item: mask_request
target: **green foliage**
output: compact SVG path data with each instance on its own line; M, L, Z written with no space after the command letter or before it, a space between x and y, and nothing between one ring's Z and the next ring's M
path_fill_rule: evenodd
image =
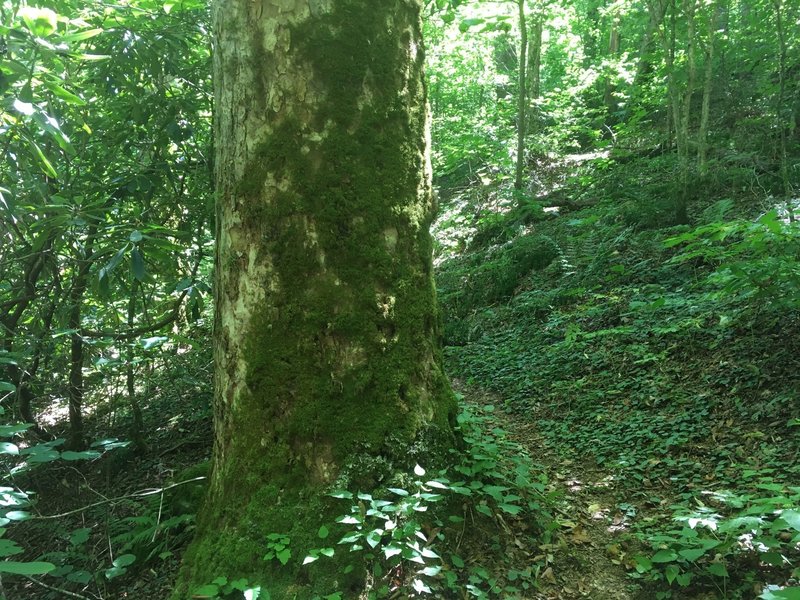
M445 339L447 343L464 343L470 335L459 327L459 320L464 319L479 308L509 299L523 282L528 273L548 267L560 253L560 249L553 239L544 236L522 235L500 246L491 248L481 253L474 253L466 259L453 258L437 280L439 296L445 318Z
M547 478L516 443L512 442L491 416L494 408L472 409L465 407L457 419L464 444L462 449L453 451L454 466L432 478L418 464L410 474L399 474L396 484L371 493L342 490L331 492L330 496L346 503L347 509L331 523L321 524L313 535L321 545L293 550L292 539L281 532L266 535L264 560L289 568L335 558L343 573L364 574L369 598L389 598L399 595L440 597L468 591L475 598L514 597L535 589L540 564L531 564L528 555L514 555L524 543L547 543L557 526L551 514L554 497L548 486ZM514 523L520 532L503 541L497 535L488 551L493 563L485 566L459 549L465 538L481 538L484 526L494 530L501 523ZM248 583L244 579L233 585L223 577L195 591L195 595L211 598L248 597ZM342 590L318 598L343 599ZM269 582L263 582L258 590L269 597Z
M669 586L686 587L700 579L710 580L718 588L724 589L731 586L731 579L740 586L753 584L756 565L765 564L778 571L793 563L797 553L797 543L800 538L800 488L771 483L763 483L756 486L762 492L770 492L768 496L719 492L708 492L703 502L695 497L695 508L689 509L684 505L675 506L674 520L682 527L639 534L640 539L652 547L655 553L650 556L638 555L633 557L636 574L656 581L665 580ZM718 509L726 509L727 515L718 514ZM711 501L720 507L710 506Z
M792 518L797 505L798 439L791 425L797 417L792 382L797 364L797 229L784 202L762 199L760 211L732 183L737 176L720 173L702 183L690 209L697 226L674 226L669 197L669 184L658 180L670 173L672 158L612 162L596 160L573 168L557 198L598 198L589 206L535 223L536 235L553 240L560 251L549 267L532 271L504 302L477 298L468 311L446 310L447 362L452 373L469 384L484 386L500 394L520 420L535 420L536 437L557 470L603 472L611 482L623 525L630 522L636 535L622 540L618 562L630 569L652 597L664 598L707 589L725 598L762 588L769 595L794 582L790 563L796 561L796 532L778 517L783 510ZM468 278L492 255L482 247L461 245L462 252L442 261L441 296L446 309L463 296ZM509 223L500 214L487 224L488 238L519 240L494 223ZM711 514L717 526L713 532L698 522ZM664 522L674 516L683 519L677 524ZM735 496L739 504L722 502Z
M679 263L691 262L695 263L702 262L714 268L708 279L709 286L717 289L726 297L765 302L788 309L797 308L800 297L800 271L797 266L796 258L800 252L800 228L784 207L766 212L753 222L741 219L714 222L665 240L666 247L681 246L681 251L673 260Z
M269 600L270 595L258 585L254 586L250 584L246 578L229 581L227 577L222 576L215 579L212 583L201 586L193 591L192 596L194 598L212 600L221 600L236 597L246 600Z

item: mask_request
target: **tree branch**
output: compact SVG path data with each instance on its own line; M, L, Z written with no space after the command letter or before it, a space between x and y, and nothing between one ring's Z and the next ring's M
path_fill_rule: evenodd
M31 517L27 520L48 520L60 518L83 512L92 508L108 504L112 504L119 501L132 498L141 498L165 492L176 487L190 483L207 479L208 478L204 476L191 479L175 483L162 488L145 489L128 494L112 498L105 499L85 506L77 509L53 515L46 515Z

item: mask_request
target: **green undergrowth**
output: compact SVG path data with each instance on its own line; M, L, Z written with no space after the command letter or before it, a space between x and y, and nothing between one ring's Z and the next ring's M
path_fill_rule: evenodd
M762 508L764 522L776 523L777 512L797 505L796 487L800 480L800 320L796 309L800 297L799 232L784 204L771 198L744 196L738 178L746 177L745 172L717 173L716 178L702 181L690 205L692 225L672 225L671 199L657 179L668 163L627 163L623 169L603 161L574 171L561 195L593 199L568 213L521 223L513 207L504 214L512 234L462 244L466 252L441 256L438 280L444 306L447 362L452 376L497 392L519 419L535 422L554 460L576 461L612 474L619 499L650 519L638 523L637 543L655 555L665 549L676 553L677 562L656 562L643 571L640 563L628 560L632 575L652 580L663 598L681 588L725 590L720 597L747 597L759 585L793 583L792 564L797 565L796 530L778 518L777 525L764 526L786 539L780 544L751 544L754 555L741 549L740 536L760 536L740 521L697 570L678 553L687 548L694 552L695 528L677 527L674 520L702 508L709 493L750 499L745 504ZM530 246L529 240L547 240L553 249L549 261L508 265L496 257L511 256ZM789 500L766 511L768 495L763 486L778 486ZM766 567L757 560L763 546L783 556ZM743 514L729 507L719 512L721 519L739 519Z
M362 581L364 598L432 597L511 598L525 597L538 588L538 575L546 567L545 554L537 554L534 549L549 542L557 524L552 514L555 498L542 467L532 462L528 454L493 420L493 406L462 406L457 423L463 445L452 451L452 467L433 473L418 465L409 473L399 473L393 482L373 491L333 489L328 497L338 503L340 515L332 521L316 523L306 534L316 541L309 546L306 537L297 540L290 531L276 531L264 537L261 560L302 580L304 570L324 568L331 560L343 580L356 577ZM215 599L270 598L270 582L245 579L231 580L223 574L193 591L193 597ZM333 581L329 590L314 589L309 597L331 600L353 597L354 590L338 588Z

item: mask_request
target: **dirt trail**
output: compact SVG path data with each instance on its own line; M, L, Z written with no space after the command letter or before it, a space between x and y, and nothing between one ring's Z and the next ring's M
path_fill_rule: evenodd
M499 423L511 438L526 449L534 462L544 467L551 482L562 494L558 502L559 520L563 523L560 532L549 551L552 555L551 568L547 569L541 578L543 586L539 598L549 600L644 600L650 597L627 574L617 557L621 552L620 537L629 527L630 517L623 512L613 492L615 482L610 475L572 461L561 459L546 447L535 423L524 422L519 417L502 411L503 400L496 395L474 386L467 386L455 381L455 388L464 395L465 401L481 406L491 404L498 408L494 413Z

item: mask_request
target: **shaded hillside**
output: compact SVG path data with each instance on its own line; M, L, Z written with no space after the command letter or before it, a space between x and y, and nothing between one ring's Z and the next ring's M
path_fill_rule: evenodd
M789 222L785 206L743 190L742 181L722 181L690 205L693 225L671 225L671 211L659 160L640 159L622 164L596 159L549 173L561 186L542 201L560 198L559 211L533 201L506 208L492 203L489 189L484 209L466 230L469 219L455 209L440 226L442 240L464 239L441 250L439 284L444 313L448 363L454 377L497 393L516 422L535 427L540 452L552 470L600 473L612 478L615 503L607 517L626 523L604 545L633 577L648 580L662 598L673 588L678 596L716 590L718 597L754 597L766 583L785 584L792 575L789 560L797 560L796 508L800 499L800 420L800 350L798 226ZM750 550L761 547L760 562ZM749 535L749 547L736 538ZM786 508L785 522L775 518ZM731 524L725 518L748 517Z

